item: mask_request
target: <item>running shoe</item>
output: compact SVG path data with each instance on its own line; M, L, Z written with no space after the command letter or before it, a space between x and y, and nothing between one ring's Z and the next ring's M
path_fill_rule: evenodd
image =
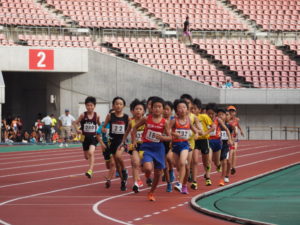
M219 186L224 186L225 184L223 179L222 178L219 182Z
M156 201L156 200L153 193L151 192L150 191L147 195L148 200L151 201Z
M166 193L167 192L172 192L173 191L172 187L172 183L167 183Z
M193 181L191 185L191 187L193 190L197 190L198 189L198 185L196 181Z
M139 191L139 187L137 183L135 183L132 189L134 191L132 192L138 193Z
M229 177L226 176L224 179L225 184L226 183L229 183Z
M119 173L120 172L116 171L115 176L116 178L120 177Z
M105 186L107 189L110 188L111 184L111 181L110 180L106 180Z
M219 165L218 165L216 170L218 171L216 172L222 172L222 168L221 164Z
M174 185L175 190L176 190L180 192L182 192L182 184L178 182Z
M126 169L122 170L122 175L124 180L127 180L128 178L128 174Z
M170 182L173 182L175 179L175 177L173 169L171 170L169 170Z
M152 186L152 179L151 178L147 178L146 182L149 188L150 187Z
M183 185L182 188L182 189L181 193L184 194L189 194L188 190L187 185Z
M127 189L126 185L126 181L124 180L122 180L121 183L121 188L120 186L121 191L126 191Z
M85 174L88 178L92 178L93 171L92 170L88 170Z
M236 173L236 169L234 168L232 168L231 171L231 175L234 175Z
M206 186L211 186L212 184L211 180L212 179L208 178L206 180Z
M143 183L142 180L138 180L138 182L137 183L139 188L143 187Z

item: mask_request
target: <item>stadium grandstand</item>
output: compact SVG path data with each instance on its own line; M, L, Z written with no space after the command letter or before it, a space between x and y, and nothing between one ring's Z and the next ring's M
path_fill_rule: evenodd
M271 136L275 139L296 139L298 134L294 129L300 121L300 2L295 0L106 0L0 0L0 114L3 118L10 113L23 116L26 128L33 125L37 112L59 115L68 107L76 117L83 109L83 101L87 95L96 96L101 118L109 111L111 99L119 94L129 101L135 98L146 98L152 95L159 95L166 99L172 100L186 92L198 97L205 103L214 102L222 105L233 104L238 106L240 117L249 131L255 127L264 127L252 138L269 139L270 135L264 128L278 128L278 132ZM183 25L187 15L189 18L193 44L187 44L183 37ZM226 88L226 83L231 83L233 88ZM287 127L291 127L291 132L286 133Z

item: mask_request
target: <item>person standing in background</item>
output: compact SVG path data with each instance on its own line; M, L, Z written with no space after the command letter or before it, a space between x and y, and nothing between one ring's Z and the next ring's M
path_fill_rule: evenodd
M70 113L68 109L65 109L65 114L61 115L59 118L59 128L61 132L61 137L63 140L59 147L63 147L65 144L65 147L68 147L68 143L71 135L71 131L72 125L75 120L75 119Z
M50 116L48 115L47 115L40 121L42 122L44 126L43 127L43 132L45 136L45 139L46 143L50 143L51 139L51 128L52 120Z
M184 37L183 41L185 41L185 37L188 37L190 42L190 45L192 45L192 39L191 35L190 26L189 17L187 16L185 21L183 25L184 25L183 32L183 39Z

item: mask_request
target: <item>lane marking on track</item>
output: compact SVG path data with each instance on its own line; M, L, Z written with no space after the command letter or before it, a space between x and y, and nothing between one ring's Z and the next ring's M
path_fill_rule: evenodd
M82 188L95 185L102 184L106 181L101 181L103 182L97 182L90 184L79 185L71 187L59 189L54 190L46 192L38 193L30 195L19 197L5 201L0 203L0 206L16 201L26 199L43 195L55 193L65 191L71 190L79 188ZM131 194L134 194L130 192L131 193L125 193L121 195L112 196L112 197L105 199L103 200L105 201L100 201L93 205L93 211L95 208L96 212L98 210L97 208L100 203L105 202L112 199L117 198ZM99 214L95 212L97 214L107 219L123 224L130 224L123 221L118 220L105 215L100 212L99 213ZM262 161L266 161L271 160L277 158L287 157L287 156L296 154L300 153L300 152L295 152L297 153L293 153L286 155L282 155L277 157L266 159L268 160L262 160ZM261 162L261 161L256 161L255 163L245 164L246 165L250 165L255 164ZM150 188L145 188L147 189L140 190L143 191L147 190ZM165 184L162 184L158 186L165 186ZM117 177L116 179L112 179L115 180L119 180ZM200 176L201 175L197 176L200 177ZM130 175L129 179L131 177Z
M99 210L99 206L108 201L113 199L122 197L127 195L134 194L132 193L126 193L124 194L118 195L103 199L97 202L93 205L93 211L99 216L112 221L115 222L122 224L132 224L130 223L116 219L107 215L103 213ZM262 162L269 161L274 159L286 157L292 155L299 154L300 152L300 151L298 152L292 153L284 155L281 155L276 157L272 157L267 159L261 160L254 162L238 166L236 167L238 168L255 164ZM150 188L145 188L147 189L142 189L140 192L148 190ZM159 187L167 185L165 184L161 184L157 186ZM172 209L177 208L174 206L170 208ZM213 172L210 174L215 174L218 172ZM292 146L295 147L300 146L298 145L296 146ZM202 176L203 175L199 175L198 177ZM292 148L291 146L290 148Z
M13 174L0 176L0 178L8 177L13 176L25 175L38 173L49 172L60 170L70 169L74 168L85 167L88 165L86 163L85 165L81 165L69 167L60 168L45 170L43 170L28 172L16 174ZM96 163L95 166L106 164L104 163ZM128 161L131 159L125 159L122 161Z
M1 186L0 187L1 188L7 187L20 185L33 183L40 182L57 179L61 179L70 176L77 176L82 174L71 174L69 175L63 176L46 179L45 179L30 181L19 183L12 184ZM25 175L30 174L42 172L49 172L62 169L61 170L65 169L74 168L82 167L85 165L79 165L81 166L70 167L58 168L51 170L42 170L30 172L17 174L8 175L0 176L0 178L5 177L21 175ZM249 149L244 149L242 150L238 151L241 152L248 150ZM124 161L128 161L130 159L124 159ZM101 165L105 163L99 163L101 164L95 164L97 165ZM243 156L238 156L238 158L244 156L242 155ZM202 163L199 163L199 165L202 165ZM44 165L46 164L42 164L40 165ZM260 147L262 147L261 145ZM256 148L258 148L257 146ZM252 147L251 149L253 149ZM68 160L67 162L69 162ZM127 166L126 168L128 168Z
M244 167L258 163L262 162L269 161L269 159L265 160L262 160L251 163L245 164L238 166L236 167L239 168ZM176 206L171 207L170 209L175 209L180 206L182 206L188 204L188 202L184 202L183 204L179 204ZM244 181L242 180L243 181L238 181L231 184L229 185L233 186L239 183ZM300 152L295 152L297 153L293 153L283 156L281 157L284 157L290 155L292 155L300 153ZM210 173L212 174L217 174L216 170L215 172ZM279 157L275 157L272 159L277 158L281 158L280 156ZM253 177L259 176L262 174L258 174L260 175L256 175ZM156 215L153 212L152 216ZM161 212L164 212L164 210L161 210ZM244 180L250 179L248 178ZM270 172L273 170L269 171ZM265 174L267 173L262 173ZM272 160L271 158L270 160ZM161 186L160 184L159 186Z
M32 158L39 158L55 156L66 155L71 155L78 154L79 156L80 152L82 154L80 151L76 150L77 151L71 151L55 152L47 152L50 154L44 155L43 155L39 153L37 153L33 155L27 156L11 157L4 158L2 157L1 156L0 161L11 160L23 159Z
M62 176L58 177L48 178L38 180L28 181L20 183L11 184L0 186L0 188L4 188L9 187L22 185L26 184L30 184L40 182L48 181L53 180L66 178L71 177L76 177L82 175L83 177L84 173L77 173L79 174L74 174ZM95 171L93 172L94 174L99 173L107 172L107 169L105 169L103 170ZM127 169L132 167L130 166L128 166L124 168L126 168ZM86 166L85 164L84 166Z
M0 219L0 224L5 225L12 225L8 223Z

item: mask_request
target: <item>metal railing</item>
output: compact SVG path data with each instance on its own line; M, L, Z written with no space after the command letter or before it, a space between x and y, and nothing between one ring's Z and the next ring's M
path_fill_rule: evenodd
M270 127L265 126L259 127L253 127L247 126L246 129L246 139L248 140L252 140L261 139L257 137L259 137L270 140L300 140L300 127L291 127L287 126L281 127L274 127L270 126Z

